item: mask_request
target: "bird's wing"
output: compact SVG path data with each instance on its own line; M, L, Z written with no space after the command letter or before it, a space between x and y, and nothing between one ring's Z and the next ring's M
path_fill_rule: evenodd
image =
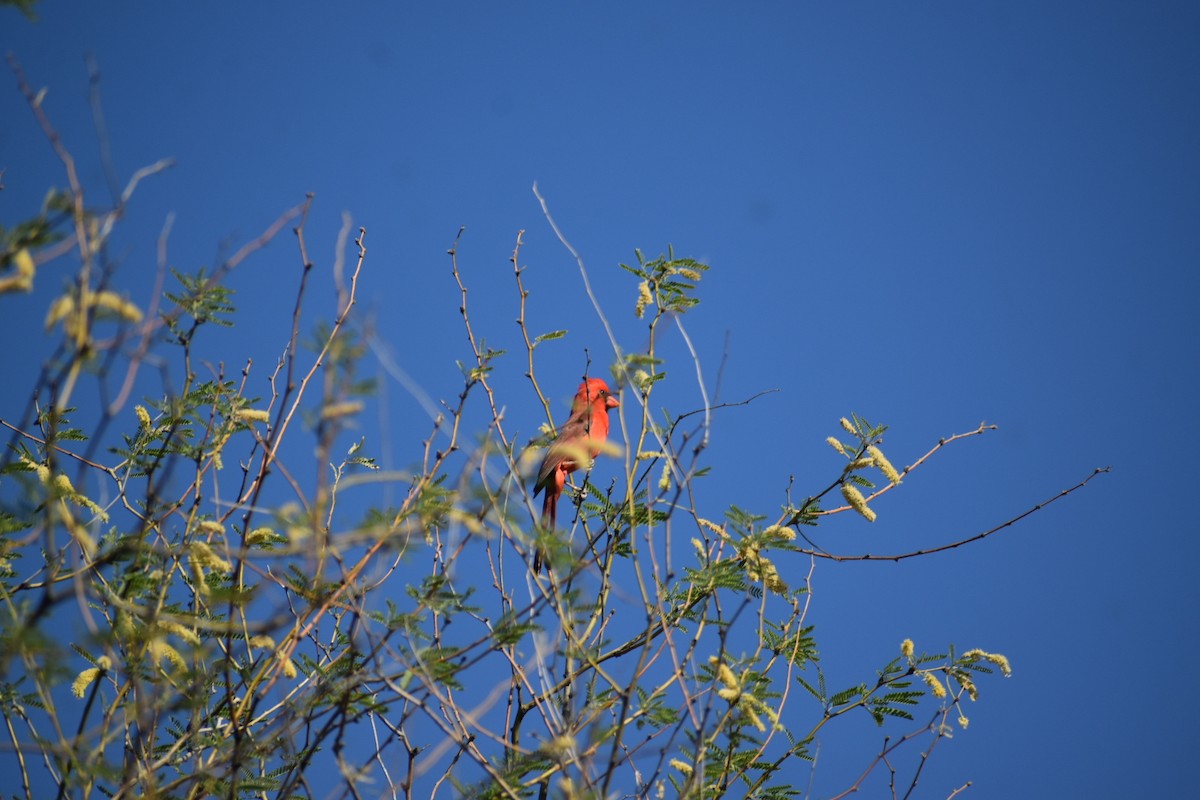
M554 473L564 461L576 462L580 455L579 450L592 428L590 416L585 409L585 413L573 414L561 428L557 437L551 444L539 470L534 495L552 485Z

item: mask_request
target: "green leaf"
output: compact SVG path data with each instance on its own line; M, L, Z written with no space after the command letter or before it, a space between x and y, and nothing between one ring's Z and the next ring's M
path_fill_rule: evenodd
M847 704L852 700L861 699L867 695L867 690L865 685L861 684L860 685L846 689L836 694L828 700L829 705L834 707Z
M555 330L535 337L533 343L535 346L543 342L562 338L569 332L566 330Z

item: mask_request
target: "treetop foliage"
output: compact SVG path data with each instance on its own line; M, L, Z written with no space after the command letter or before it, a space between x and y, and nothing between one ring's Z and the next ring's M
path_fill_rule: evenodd
M701 375L685 323L710 265L667 251L622 265L629 305L611 314L595 307L612 339L610 356L588 349L587 374L606 373L622 396L621 440L573 477L555 530L543 523L532 500L530 474L546 438L512 435L493 377L503 358L520 362L550 428L562 418L537 376L540 362L582 347L566 329L534 334L518 232L510 259L523 353L491 349L473 319L456 243L448 253L470 349L418 452L403 454L404 470L381 470L377 434L355 424L374 400L375 382L360 377L369 354L370 321L355 313L360 275L370 268L366 229L343 226L331 267L307 253L311 196L219 264L190 270L160 257L152 303L141 308L124 291L108 245L139 182L168 166L164 161L138 172L108 205L87 193L35 94L16 70L20 89L63 163L67 181L27 217L0 226L0 302L17 309L46 263L71 264L72 277L44 315L45 366L26 392L10 394L0 416L7 438L0 464L0 702L7 730L3 762L13 796L108 797L794 797L804 795L820 735L846 715L864 714L885 730L876 758L842 780L845 795L886 779L897 794L911 795L933 750L968 724L967 704L980 696L983 676L1011 674L1007 658L981 649L921 651L898 629L895 641L871 644L880 665L849 678L824 673L809 581L822 560L910 559L957 547L1009 525L922 551L881 556L832 554L814 542L814 530L837 515L876 521L875 503L948 445L991 431L987 425L942 439L905 467L882 447L886 427L852 414L831 424L828 478L767 513L723 501L706 454L716 412L735 413L754 401L713 403L700 376L691 407L659 408L659 386ZM215 327L233 327L260 298L236 298L226 279L288 228L299 250L285 350L266 370L233 351L217 363L198 358L198 346ZM304 312L319 280L333 288L333 319L312 324ZM657 342L676 333L693 360L669 375ZM529 570L535 547L552 567L544 576ZM467 408L486 408L487 426L472 430Z

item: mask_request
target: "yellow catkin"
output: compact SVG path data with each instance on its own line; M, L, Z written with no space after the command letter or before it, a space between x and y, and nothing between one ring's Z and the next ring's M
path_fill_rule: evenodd
M780 721L778 712L774 708L755 697L748 695L746 697L751 700L761 713L765 714L770 721L773 728L778 731L783 730Z
M730 668L725 664L716 656L709 656L708 661L709 665L715 668L717 678L728 687L733 688L737 688L738 684L736 678Z
M780 596L784 595L788 592L789 588L785 581L782 580L774 566L772 566L772 570L764 582L765 587L770 591Z
M771 525L763 531L764 536L768 536L773 538L790 541L796 539L796 533L792 528L779 525Z
M201 640L197 634L192 630L178 623L170 621L160 620L156 623L158 628L168 633L176 636L192 645L199 645Z
M362 410L364 404L360 401L344 401L346 402L335 403L327 406L322 409L321 418L324 420L329 420L351 415L358 413Z
M135 305L119 295L110 291L101 291L93 294L91 298L92 304L95 308L111 312L121 320L134 323L141 321L143 315L140 309Z
M191 557L193 565L222 572L232 572L232 566L229 562L217 556L207 544L202 542L192 542L191 547Z
M291 658L281 654L279 657L283 674L288 679L294 679L298 673L296 666Z
M54 485L56 490L62 495L68 497L74 497L77 493L69 478L66 474L60 473L54 476Z
M848 483L844 483L841 488L841 493L849 505L869 522L874 522L876 519L876 513L868 507L865 499L855 486Z
M275 536L275 532L272 528L263 526L255 529L247 534L245 542L248 546L258 544L270 540Z
M36 265L27 247L23 248L15 254L13 261L17 275L26 280L32 285L32 280L36 272Z
M996 665L1000 670L1004 677L1011 677L1012 672L1008 658L1002 654L994 653L988 653L985 657L988 661Z
M1002 654L996 653L990 653L977 648L965 652L962 657L964 660L971 661L985 660L997 666L1004 677L1011 677L1012 672L1008 658Z
M901 483L901 475L890 462L876 446L870 446L867 451L873 460L875 465L893 485Z
M775 565L768 558L756 553L753 559L747 559L747 573L752 580L761 581L767 590L779 595L787 594L788 586L781 578Z
M94 667L83 670L79 673L72 684L71 690L75 697L82 698L86 692L87 688L101 676L101 669Z
M129 639L138 631L133 617L125 611L119 611L114 628L118 635L124 639Z
M22 248L13 256L13 265L16 273L0 280L0 293L19 291L30 292L33 288L33 281L36 271L36 265L27 248Z
M642 318L645 310L653 301L648 281L643 281L639 284L638 291L638 297L635 306L635 317Z
M692 765L679 759L671 759L668 764L676 770L686 775L691 775L693 771Z
M47 331L51 329L54 325L74 312L75 306L75 301L73 297L69 295L64 295L57 298L51 305L46 317L44 325Z
M240 409L234 412L234 417L240 421L249 422L268 422L270 418L269 412L265 410L255 409Z
M573 752L577 745L575 738L568 734L562 734L548 741L545 746L545 751L556 756L568 756Z
M176 649L160 639L155 639L150 642L148 646L151 655L155 661L167 660L174 668L181 670L186 669L186 662Z

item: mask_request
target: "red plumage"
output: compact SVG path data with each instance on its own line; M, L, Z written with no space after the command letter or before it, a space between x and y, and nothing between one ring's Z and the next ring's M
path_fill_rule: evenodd
M551 444L540 466L533 496L544 491L543 523L552 530L556 524L557 503L563 491L567 475L588 464L599 454L601 444L607 439L610 425L608 411L620 405L602 379L592 377L581 384L574 398L570 415ZM541 552L535 549L533 570L540 573L542 562ZM584 454L590 460L582 464Z

